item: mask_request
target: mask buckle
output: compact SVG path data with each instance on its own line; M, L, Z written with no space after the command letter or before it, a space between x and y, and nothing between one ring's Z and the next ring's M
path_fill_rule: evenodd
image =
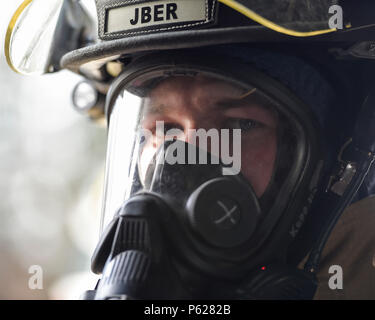
M343 195L350 184L354 176L357 171L357 166L356 162L352 161L347 161L343 160L343 154L348 147L349 147L352 142L352 138L350 138L342 147L339 153L338 158L339 167L336 174L331 176L327 187L326 192L330 191L340 196L344 196Z

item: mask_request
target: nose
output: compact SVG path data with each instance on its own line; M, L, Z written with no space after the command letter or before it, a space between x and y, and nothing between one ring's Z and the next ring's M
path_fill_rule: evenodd
M188 125L184 127L184 141L190 144L192 144L196 145L195 133L199 128L196 121L189 121Z
M189 120L185 122L183 129L184 133L183 141L184 141L199 148L204 150L209 153L213 152L216 154L218 151L213 150L212 146L216 144L219 145L220 143L219 138L220 138L215 127L213 126L206 120L198 118L189 119ZM219 141L213 141L217 139Z

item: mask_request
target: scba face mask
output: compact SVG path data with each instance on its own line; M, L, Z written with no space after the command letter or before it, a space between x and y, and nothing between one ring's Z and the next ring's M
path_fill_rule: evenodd
M309 275L297 270L290 271L286 265L286 250L295 235L296 224L308 210L316 190L321 164L316 122L309 109L284 86L248 65L225 56L183 56L172 53L141 56L131 63L113 84L108 96L109 130L106 181L102 222L103 234L92 261L93 272L103 273L95 298L167 299L190 298L287 298L286 291L301 298L312 297L315 283Z

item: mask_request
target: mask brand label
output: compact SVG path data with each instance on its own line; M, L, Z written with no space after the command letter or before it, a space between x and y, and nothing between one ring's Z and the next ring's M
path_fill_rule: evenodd
M213 22L216 0L161 0L157 1L124 1L124 5L113 7L106 7L104 34L102 38L112 35L122 36L142 34L148 34L152 32L164 31L177 29L185 29L207 24Z

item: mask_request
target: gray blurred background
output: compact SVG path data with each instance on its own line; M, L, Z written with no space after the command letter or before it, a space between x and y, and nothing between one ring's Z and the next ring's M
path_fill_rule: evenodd
M6 63L3 47L7 26L13 14L23 0L1 1L0 8L0 193L0 299L77 299L83 290L91 288L95 285L96 277L90 273L90 258L98 239L106 141L106 129L74 111L71 102L71 91L82 78L65 70L53 75L27 77L13 73ZM28 285L31 275L28 271L31 265L40 265L43 271L43 289L31 290Z

